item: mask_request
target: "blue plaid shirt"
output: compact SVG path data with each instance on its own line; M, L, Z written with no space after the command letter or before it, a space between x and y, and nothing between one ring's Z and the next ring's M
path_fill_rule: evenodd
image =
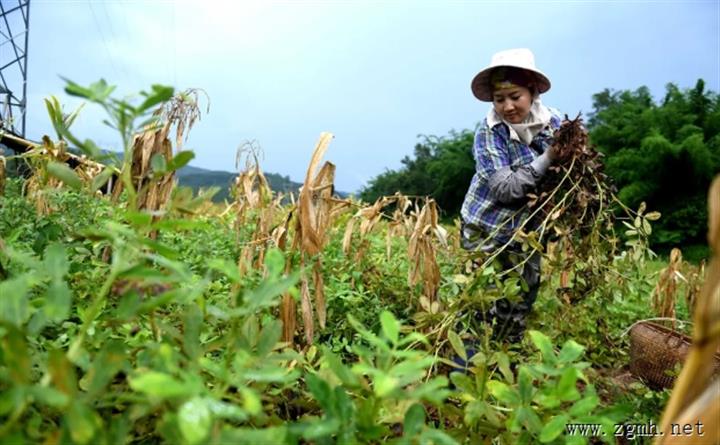
M508 125L500 121L490 129L486 118L476 132L473 147L473 153L476 163L476 172L473 177L461 210L461 216L466 227L465 232L471 232L483 239L491 235L490 244L486 243L482 248L491 248L505 243L510 240L521 223L529 214L525 198L509 204L502 204L493 199L488 183L491 176L498 170L504 167L509 167L514 170L531 163L551 146L553 132L560 127L562 120L557 110L549 108L552 115L549 125L535 136L530 146L511 138ZM526 231L535 228L526 226Z

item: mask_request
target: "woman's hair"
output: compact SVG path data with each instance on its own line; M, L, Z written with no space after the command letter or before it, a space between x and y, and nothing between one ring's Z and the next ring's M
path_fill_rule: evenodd
M509 83L527 88L529 89L533 97L537 97L537 80L534 73L524 69L515 67L499 67L494 69L489 78L491 90L494 91L500 87L505 83Z

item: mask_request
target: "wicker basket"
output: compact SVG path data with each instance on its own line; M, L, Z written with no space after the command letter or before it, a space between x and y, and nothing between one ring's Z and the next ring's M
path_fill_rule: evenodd
M659 389L672 387L676 377L673 372L677 364L682 364L687 356L692 340L688 336L658 324L644 321L637 324L630 330L630 369L633 374L642 379L651 387ZM720 354L715 354L713 365L716 376L720 371Z

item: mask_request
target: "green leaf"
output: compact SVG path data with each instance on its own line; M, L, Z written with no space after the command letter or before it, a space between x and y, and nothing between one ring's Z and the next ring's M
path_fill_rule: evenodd
M323 358L324 360L335 375L342 383L346 387L350 389L358 387L359 383L358 377L341 361L339 357L332 352L327 346L323 346Z
M274 444L283 444L288 443L288 428L284 425L259 429L254 427L236 428L228 428L221 430L220 435L216 443L223 444L245 445Z
M553 394L536 393L534 400L540 405L546 408L554 408L560 406L561 402L557 396Z
M558 362L562 364L566 363L570 363L575 361L581 357L584 351L584 347L573 340L566 341L561 350L558 357Z
M32 375L32 364L27 341L22 331L12 326L4 326L3 328L7 331L0 340L0 351L2 351L0 358L0 362L10 378L11 382L20 385L28 384ZM0 300L7 298L8 293L3 296Z
M384 373L378 371L378 374L374 376L373 380L374 386L374 391L376 396L381 398L386 396L393 392L397 387L397 379L394 377Z
M195 360L201 355L200 338L200 334L203 322L203 315L201 309L195 304L186 305L183 323L183 344L185 352L191 360Z
M211 398L206 398L205 402L213 417L241 422L245 421L248 417L244 410L234 404L215 400Z
M569 416L565 414L561 414L553 417L549 422L545 424L540 433L539 440L543 443L547 443L552 441L562 434L569 420Z
M311 441L325 437L328 437L336 433L340 427L339 419L329 419L327 420L315 420L304 423L304 426L302 434L303 438Z
M439 445L460 445L455 439L444 432L440 430L436 429L426 429L423 433L420 438L419 443L423 444L427 443L431 443Z
M491 395L508 407L515 407L520 405L520 397L518 391L504 383L494 380L492 380L487 383L487 388Z
M447 389L448 383L447 377L442 376L433 378L426 382L421 384L413 389L412 394L415 398L421 399L435 405L441 405L451 392Z
M467 362L467 355L466 350L462 341L458 335L453 330L449 330L447 334L448 335L448 339L451 345L454 350L460 357L464 362Z
M124 343L118 340L114 340L105 344L95 358L87 374L82 379L88 381L87 389L88 397L93 398L99 395L106 386L123 367L125 363L126 353Z
M46 266L46 271L49 273L51 280L62 280L69 270L69 264L67 260L67 254L64 247L60 244L51 244L46 248L44 262Z
M238 284L242 282L243 278L238 269L237 265L229 260L217 258L212 258L207 264L210 269L217 271L221 273L230 280L230 282L234 284Z
M66 394L51 387L45 387L37 385L30 388L30 394L39 402L50 407L57 408L65 408L70 401L70 399Z
M508 383L513 384L514 382L514 374L510 368L510 364L508 355L503 352L497 352L493 355L495 356L495 360L503 376Z
M461 372L451 372L449 376L450 380L457 389L464 393L474 395L476 391L475 392L475 387L471 379L465 374Z
M0 320L6 321L19 327L25 323L30 315L28 306L27 295L29 288L28 275L26 274L0 282Z
M131 388L138 392L144 393L150 396L160 398L170 398L190 395L195 391L188 385L179 381L170 375L155 371L145 371L129 378L129 383Z
M48 369L53 384L57 389L74 399L78 391L78 385L75 367L68 359L64 352L56 349L49 352Z
M257 344L257 352L258 356L263 357L270 353L280 340L282 335L282 324L279 320L273 319L264 325L260 333Z
M93 91L89 88L83 87L76 83L64 77L60 76L66 83L65 92L70 95L80 97L87 99L91 99L93 96Z
M194 445L201 442L208 434L213 422L212 414L205 399L201 397L194 397L183 404L178 411L178 420L179 428L184 438L190 445Z
M264 264L267 270L270 277L276 278L280 276L284 270L285 266L285 255L280 249L276 248L270 248L266 252Z
M191 160L195 158L194 152L189 150L183 150L174 155L167 165L167 171L171 172L178 170L188 164Z
M65 415L69 432L73 442L82 445L90 442L95 435L95 431L100 427L101 422L96 413L87 406L76 400L70 405L69 409Z
M522 406L515 411L516 418L516 422L524 427L528 431L534 434L538 434L542 430L543 426L542 422L535 411L531 408L527 406Z
M47 165L47 170L50 175L58 179L68 186L76 190L82 189L82 182L75 172L67 164L51 161Z
M143 228L151 225L153 217L150 213L143 211L126 211L124 215L127 221L134 227L139 228Z
M394 344L397 344L399 339L400 324L391 312L384 310L380 315L380 320L382 329L384 336Z
M599 404L599 400L598 396L594 394L589 394L591 395L587 395L573 404L568 411L571 416L577 417L587 415Z
M547 363L556 363L556 356L551 342L549 338L544 334L540 332L535 330L529 331L529 335L533 343L540 351L544 362Z
M158 174L164 174L167 170L167 164L165 156L161 153L155 153L151 158L151 166L153 173Z
M523 404L529 404L533 397L533 378L526 366L521 366L519 370L519 375L518 379L520 399Z
M419 403L415 403L406 411L403 424L403 437L410 437L414 436L420 432L425 424L426 413L423 406Z
M578 399L580 395L576 387L576 384L579 377L579 371L572 367L571 367L564 370L557 385L556 389L558 398L563 401L573 401Z
M247 292L243 295L243 302L247 311L254 311L266 307L272 306L278 303L277 297L288 290L292 286L296 284L300 275L299 270L288 276L278 280L266 280L260 283L260 285L254 289Z
M240 391L243 397L243 407L249 414L254 415L259 415L262 411L262 403L259 396L254 390L247 388L241 388Z
M333 403L332 391L328 383L313 374L306 374L305 380L309 390L321 406L326 412L331 411Z
M43 306L43 310L47 318L51 321L58 323L68 318L70 312L72 301L72 295L70 290L65 282L52 282L49 286L45 293L45 303Z
M142 92L141 94L146 97L143 103L137 107L136 112L139 115L143 113L156 105L171 99L174 93L174 89L173 87L157 84L153 84L150 92Z

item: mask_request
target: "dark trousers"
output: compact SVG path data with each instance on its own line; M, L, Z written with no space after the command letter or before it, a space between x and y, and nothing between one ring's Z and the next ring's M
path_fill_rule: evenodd
M494 323L494 337L498 339L506 339L512 342L517 342L522 339L526 326L526 319L536 299L540 283L540 276L541 256L540 252L525 253L515 249L508 248L499 254L497 258L501 264L503 271L510 270L526 259L523 265L515 269L527 285L528 291L521 291L521 302L512 302L506 298L496 300L490 310L481 316L486 322ZM492 250L484 248L479 245L478 239L483 239L477 227L463 223L461 227L461 246L468 250Z
M522 299L518 302L512 302L506 298L497 299L488 312L485 321L494 323L494 337L498 339L506 339L512 342L518 342L522 339L526 326L526 319L537 297L540 283L540 276L541 256L539 252L533 252L528 259L527 253L503 252L498 257L504 270L509 270L527 258L526 262L516 270L520 271L520 275L527 285L528 291L521 291Z

